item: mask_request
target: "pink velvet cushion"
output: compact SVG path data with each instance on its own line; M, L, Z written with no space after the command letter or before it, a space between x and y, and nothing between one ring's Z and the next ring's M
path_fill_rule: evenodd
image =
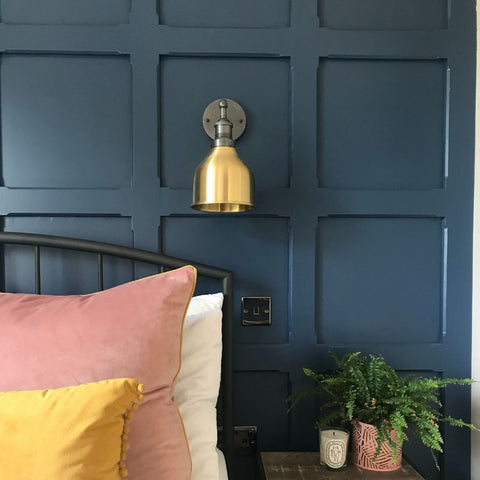
M43 389L50 389L120 377L138 378L145 386L145 400L132 425L130 440L131 447L127 460L127 467L133 480L188 480L191 472L191 463L181 417L172 399L173 383L180 367L181 340L183 321L195 285L196 271L192 266L180 269L134 281L102 292L81 296L56 296L21 294L0 294L0 391Z

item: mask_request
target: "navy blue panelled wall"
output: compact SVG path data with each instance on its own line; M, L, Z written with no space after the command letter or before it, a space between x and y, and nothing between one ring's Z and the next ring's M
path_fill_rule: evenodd
M1 187L0 200L1 229L56 234L107 241L189 258L235 271L235 424L258 426L258 450L311 450L319 447L314 425L318 407L312 399L287 414L286 395L307 386L301 367L331 368L328 351L382 353L399 371L452 376L470 375L470 357L475 55L475 0L73 0L0 0ZM222 97L235 99L246 109L247 129L238 142L238 151L254 172L257 188L257 209L246 214L203 214L190 209L192 176L196 166L207 153L211 142L202 129L202 112L212 100ZM427 451L413 438L405 447L405 456L429 479L469 479L469 432L445 429L445 453L438 473ZM79 272L54 255L50 262L50 278L42 283L52 293L87 291L96 279L87 262ZM242 327L240 319L241 296L272 296L272 326ZM4 283L9 289L31 291L32 286L22 278L30 258L20 249L6 251ZM451 389L443 398L447 414L469 417L468 389ZM109 265L109 283L114 284L136 275L130 265ZM254 459L245 457L239 469Z

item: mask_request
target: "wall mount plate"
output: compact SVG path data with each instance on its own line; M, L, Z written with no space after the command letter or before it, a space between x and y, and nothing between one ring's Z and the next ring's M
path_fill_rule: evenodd
M246 126L246 116L242 107L235 101L229 98L225 98L228 104L227 115L228 120L233 124L232 135L233 140L235 140L243 134ZM213 139L215 138L215 123L220 117L220 112L219 101L224 98L219 98L210 103L205 109L202 120L203 126L208 136Z

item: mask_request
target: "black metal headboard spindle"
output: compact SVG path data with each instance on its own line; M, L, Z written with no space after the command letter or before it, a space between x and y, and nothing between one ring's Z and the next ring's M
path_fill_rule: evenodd
M104 289L104 279L103 258L103 254L99 253L97 255L97 264L98 284L98 291L103 291Z
M41 282L40 261L40 247L39 245L35 245L34 249L35 255L35 293L40 295L41 291Z
M89 252L97 255L98 290L104 290L104 255L118 257L146 263L162 267L177 268L187 265L193 265L197 270L198 275L222 280L222 290L224 296L222 334L223 341L222 364L222 384L221 389L223 428L223 451L230 476L231 474L233 455L234 431L233 418L233 273L228 270L220 269L213 266L198 263L188 260L163 255L148 251L101 242L47 235L0 231L0 244L16 244L33 246L35 254L35 293L41 294L41 268L40 247L47 247L64 249L68 250Z

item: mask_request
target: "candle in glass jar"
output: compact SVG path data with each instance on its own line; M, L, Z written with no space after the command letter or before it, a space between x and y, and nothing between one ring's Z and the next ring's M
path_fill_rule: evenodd
M332 428L320 429L320 463L334 469L342 468L346 465L349 437L349 433L346 429Z

